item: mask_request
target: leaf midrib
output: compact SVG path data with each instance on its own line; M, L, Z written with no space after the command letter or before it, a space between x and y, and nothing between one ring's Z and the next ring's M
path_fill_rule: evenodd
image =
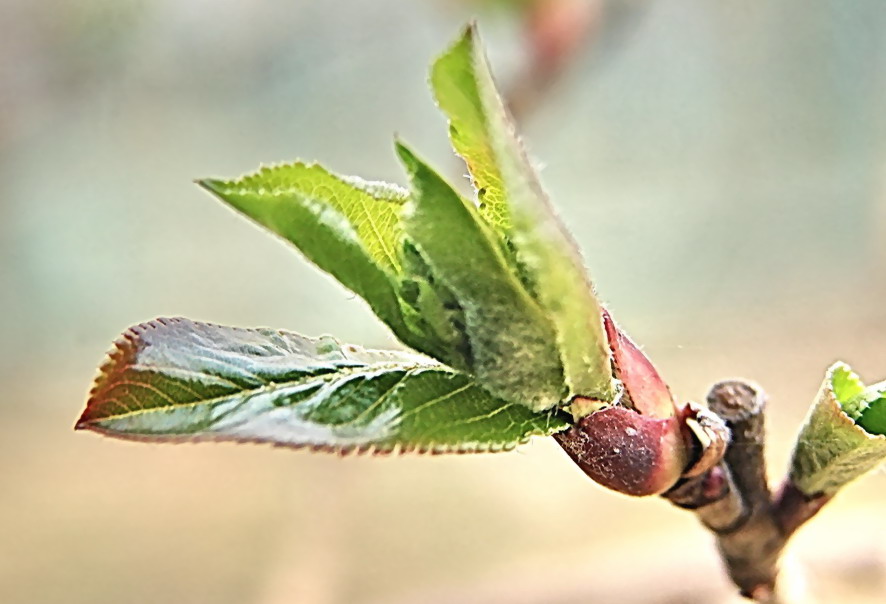
M307 376L303 379L283 382L268 382L254 389L243 388L240 392L230 393L196 401L184 403L175 403L154 407L137 409L124 413L104 416L100 419L94 420L86 420L84 424L99 423L155 412L192 407L199 405L213 405L240 396L252 397L279 389L298 386L310 381L320 381L326 383L339 379L345 379L368 368L373 372L384 371L403 371L408 373L424 369L454 375L460 374L443 365L433 366L417 364L411 365L385 364L377 365L362 365L351 367L346 367L343 371L324 374ZM119 385L132 385L157 390L156 386L128 380L107 383L107 391ZM162 375L162 371L170 368L158 366L150 372ZM104 399L108 402L112 401L124 407L118 397ZM161 393L162 398L166 400L172 400L167 394Z

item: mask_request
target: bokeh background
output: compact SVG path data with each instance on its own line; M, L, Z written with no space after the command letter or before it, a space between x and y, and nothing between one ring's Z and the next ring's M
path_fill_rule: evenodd
M710 539L691 516L657 500L632 500L591 484L550 441L538 441L507 455L342 459L255 446L130 444L71 431L95 370L110 342L128 325L165 314L243 326L272 326L379 347L396 345L363 304L282 244L235 215L190 183L197 176L234 175L266 162L316 158L339 172L405 182L390 145L395 131L456 179L463 170L449 152L443 123L425 86L427 65L471 15L478 15L502 87L519 91L533 56L521 3L489 5L441 0L78 0L0 1L0 603L147 603L719 602L730 594ZM886 377L886 15L881 0L786 0L772 4L731 0L588 1L584 33L558 78L540 79L536 97L519 120L554 202L579 240L598 288L625 328L644 345L680 398L698 400L716 379L743 375L759 381L771 395L771 474L782 475L797 427L830 362L844 358L870 381ZM886 473L878 472L846 491L798 536L792 548L820 601L882 602L886 591Z

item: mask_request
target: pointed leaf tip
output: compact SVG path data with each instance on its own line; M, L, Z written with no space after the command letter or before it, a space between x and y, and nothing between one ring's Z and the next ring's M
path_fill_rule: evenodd
M437 103L448 119L451 145L467 166L477 197L478 214L499 239L512 271L550 319L555 330L555 343L561 358L569 398L577 396L608 401L615 397L608 346L605 340L600 309L576 245L550 205L516 132L515 126L500 95L475 26L470 24L461 35L432 65L430 80Z
M223 190L224 181L220 179L208 178L203 178L199 179L195 179L193 182L203 189L218 196Z
M416 155L408 145L401 138L395 138L394 143L395 151L399 159L409 174L412 175L415 171L419 163Z
M476 19L471 19L464 27L460 37L460 41L468 45L473 49L482 45L480 38L479 26Z

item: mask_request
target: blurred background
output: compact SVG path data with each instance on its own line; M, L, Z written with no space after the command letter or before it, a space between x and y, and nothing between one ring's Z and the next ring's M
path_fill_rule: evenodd
M624 327L644 346L680 398L700 400L715 379L753 377L770 392L771 475L782 476L796 430L830 362L843 358L869 381L886 378L886 15L880 0L787 0L777 3L689 0L471 2L446 0L251 0L0 0L0 603L147 603L670 602L719 602L731 593L710 539L691 516L655 499L633 500L592 485L553 443L541 440L506 455L340 459L251 445L135 445L72 432L96 367L113 339L127 326L164 314L241 326L272 326L379 347L397 345L364 305L283 245L210 198L190 182L196 177L233 175L281 160L317 159L341 173L404 183L390 144L395 131L455 179L464 172L447 147L446 128L425 84L428 64L476 14L501 85L511 101L549 193L580 242L597 287ZM797 537L792 549L821 601L882 602L886 589L886 515L882 514L886 474L882 470L846 491Z

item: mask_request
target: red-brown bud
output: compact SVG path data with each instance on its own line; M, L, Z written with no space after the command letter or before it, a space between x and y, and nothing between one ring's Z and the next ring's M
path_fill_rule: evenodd
M618 326L613 320L607 310L603 309L603 321L613 360L615 375L622 383L628 396L630 405L641 414L661 418L675 415L676 407L669 389L650 360Z
M675 417L657 418L642 415L632 410L621 407L610 407L581 418L571 429L554 435L557 442L590 478L604 486L626 494L639 496L656 494L666 491L679 480L687 463L687 449L680 424Z
M611 406L579 418L573 427L555 435L557 442L588 476L602 485L629 495L649 495L662 493L674 486L681 477L702 473L719 463L729 438L728 431L718 417L695 405L678 408L667 386L649 359L614 322L608 312L603 310L603 321L612 354L615 377L621 381L623 388L620 398ZM584 407L580 403L573 408Z

